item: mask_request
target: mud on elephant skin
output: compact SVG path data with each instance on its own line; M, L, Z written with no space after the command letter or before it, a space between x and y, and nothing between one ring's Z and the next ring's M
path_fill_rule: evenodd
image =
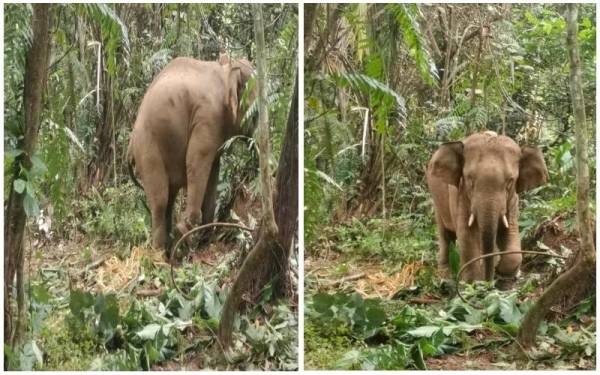
M511 138L487 131L472 135L459 142L444 143L433 155L428 165L426 174L428 186L433 199L439 242L438 265L442 273L448 273L448 247L450 242L456 241L459 249L461 266L477 256L494 252L521 251L518 222L519 210L519 194L547 182L548 174L542 153L537 148L528 146L520 147ZM522 254L507 254L483 259L470 265L463 273L463 280L470 282L477 280L493 280L496 271L501 280L513 280L518 273L522 260Z
M228 139L239 134L250 135L254 128L252 124L242 129L241 122L245 110L242 106L242 94L254 70L248 60L231 60L223 55L218 62L201 61L190 58L175 58L157 76L149 87L141 103L131 135L127 153L128 161L140 178L151 214L152 228L152 247L167 250L169 235L171 231L173 208L177 194L183 188L187 193L186 208L176 227L183 234L194 226L212 221L216 204L216 193L219 171L218 149ZM250 104L254 99L255 94L252 90L248 96Z

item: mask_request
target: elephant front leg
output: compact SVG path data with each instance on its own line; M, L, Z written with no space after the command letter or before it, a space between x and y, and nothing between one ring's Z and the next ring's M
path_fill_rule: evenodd
M471 231L466 231L457 237L460 250L460 266L461 268L470 261L481 254L479 245L475 235L468 233ZM483 269L481 260L472 263L464 269L461 278L464 281L469 283L483 279Z
M502 254L506 252L521 251L521 246L518 225L515 217L514 220L509 219L509 228L498 237L498 246L501 256L496 268L498 279L497 284L498 288L503 290L511 288L519 273L520 266L522 262L522 253L510 254Z
M456 237L454 233L444 228L438 224L438 248L439 246L438 255L438 273L441 278L449 279L451 276L449 264L449 247L452 242L455 241Z

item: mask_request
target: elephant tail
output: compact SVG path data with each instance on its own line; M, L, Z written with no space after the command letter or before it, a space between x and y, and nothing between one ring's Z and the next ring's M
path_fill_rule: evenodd
M142 190L144 190L143 187L137 178L136 178L134 170L135 163L135 159L133 156L131 148L132 144L132 140L131 139L127 152L127 158L128 170L130 177L134 184L135 185ZM145 200L141 200L144 206L148 212L149 213L151 212Z
M134 164L135 164L133 159L129 159L131 160L128 160L128 169L130 177L135 185L141 189L143 190L143 187L139 181L136 177L134 171Z

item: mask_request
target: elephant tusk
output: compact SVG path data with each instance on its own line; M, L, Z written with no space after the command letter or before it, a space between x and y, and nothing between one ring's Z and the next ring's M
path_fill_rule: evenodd
M468 227L471 227L474 221L474 214L471 214L469 218L468 225Z
M507 219L505 215L504 216L503 214L502 219L504 225L507 229L509 228L509 224Z

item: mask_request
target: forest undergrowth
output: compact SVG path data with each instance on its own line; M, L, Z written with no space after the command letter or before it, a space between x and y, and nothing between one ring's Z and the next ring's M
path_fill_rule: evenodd
M525 255L520 279L510 290L502 291L485 282L468 285L461 283L461 291L467 302L457 297L454 281L440 279L436 269L436 238L434 224L428 220L415 220L415 216L400 216L384 221L380 219L354 219L329 225L307 253L305 287L305 369L497 369L591 369L595 367L596 349L595 292L579 291L556 307L540 329L537 349L526 354L515 339L518 329L525 314L545 288L568 266L562 259L535 255ZM524 250L540 250L566 256L577 250L574 209L563 210L561 205L567 197L542 205L534 205L522 211L521 222ZM455 276L458 269L458 255L454 249L451 264ZM542 211L546 214L541 222L534 220Z
M71 235L58 237L45 231L43 218L29 235L26 270L29 274L28 293L30 327L25 344L17 354L4 347L12 368L27 370L179 370L217 369L242 370L297 369L297 307L294 294L287 300L272 300L270 284L256 296L247 296L240 316L236 318L233 351L225 356L216 338L222 306L241 263L252 245L253 236L234 230L214 234L214 241L188 254L174 269L174 280L181 292L171 284L171 269L162 252L154 250L138 239L146 237L148 218L133 187L128 183L121 193L106 191L106 196L95 194L81 201L81 212L93 216L84 218L85 227L72 228ZM258 198L236 199L235 206L250 212L257 211ZM292 258L290 267L297 270L297 258ZM292 290L296 289L296 278L290 281ZM114 204L105 204L109 198ZM111 235L121 239L113 241Z

